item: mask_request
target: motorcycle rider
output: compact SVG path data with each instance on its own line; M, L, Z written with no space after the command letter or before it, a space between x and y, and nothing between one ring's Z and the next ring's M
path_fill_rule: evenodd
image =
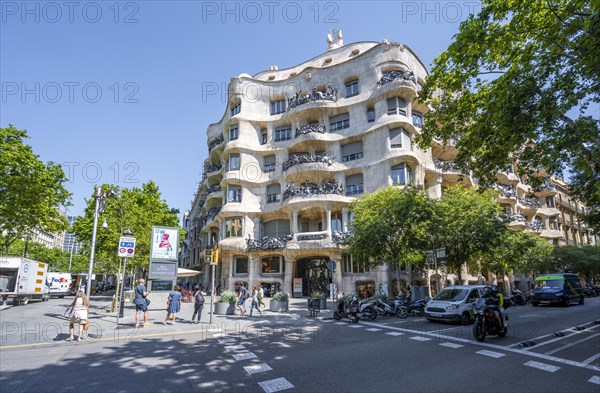
M495 315L500 327L504 327L504 322L503 324L505 312L504 305L504 296L500 291L498 285L492 285L489 290L487 294L489 296L494 300L494 304L497 305L498 309L494 311Z

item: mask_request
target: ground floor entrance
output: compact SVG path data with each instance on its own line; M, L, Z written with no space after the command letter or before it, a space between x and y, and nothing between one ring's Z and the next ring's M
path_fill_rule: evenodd
M327 267L327 263L331 260L327 257L310 257L297 260L295 266L295 278L302 279L302 296L309 296L314 292L321 292L329 295L329 285L332 281L332 275Z

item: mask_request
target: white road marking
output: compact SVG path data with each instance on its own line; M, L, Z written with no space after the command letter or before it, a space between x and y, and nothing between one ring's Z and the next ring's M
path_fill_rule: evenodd
M284 378L279 378L275 379L262 382L259 382L259 386L267 393L272 393L283 390L287 389L294 388L294 386Z
M273 369L265 363L261 363L261 364L252 365L248 366L244 366L244 368L249 375L265 372L270 371L274 370Z
M414 337L410 337L408 338L414 340L419 341L428 341L432 339L430 338L428 338L420 336L412 336Z
M339 325L345 325L348 323L344 322L337 322L334 324Z
M477 351L476 353L486 356L492 357L495 358L499 358L505 356L505 355L506 354L497 352L485 350L480 350L482 351Z
M364 330L374 332L380 331L383 329L375 328L369 328Z
M464 345L452 343L450 342L444 342L446 343L441 343L438 345L452 348L459 348L464 347Z
M227 339L222 339L218 340L218 343L221 344L237 342L238 341L234 338L225 338Z
M331 320L320 320L320 322L325 323L331 323L335 321Z
M560 351L573 346L589 340L594 338L598 336L600 336L600 332L595 334L591 335L576 341L562 346L546 352L543 354L550 355Z
M360 328L364 327L362 325L354 324L353 325L349 325L350 328Z
M595 325L585 330L579 331L574 330L575 327L571 327L566 329L562 329L561 331L569 331L573 333L571 334L567 335L550 340L538 343L536 347L564 339L569 337L575 334L578 334L600 327L600 325ZM525 341L532 341L537 343L540 340L544 338L551 337L554 335L554 332L548 334L529 339ZM508 346L511 347L515 347L519 346L520 342ZM586 326L589 322L581 324ZM534 347L529 347L530 349Z
M247 360L255 358L257 358L257 357L254 353L248 352L249 353L244 353L240 354L232 355L233 357L236 361Z
M589 358L581 362L584 364L589 364L593 362L599 358L600 358L600 353L596 353L598 354L592 356Z
M550 372L554 372L560 369L560 367L543 363L535 361L529 361L523 364L527 366Z
M246 347L245 346L240 344L241 345L235 345L225 346L224 348L227 350L239 350L246 349Z
M399 336L404 335L404 333L396 332L389 332L385 334L393 336Z
M599 384L600 386L600 376L594 376L592 377L587 381L595 384Z
M428 331L428 333L432 333L447 332L454 330L460 330L464 328L464 326L459 326L461 327L448 328L437 330L432 331Z

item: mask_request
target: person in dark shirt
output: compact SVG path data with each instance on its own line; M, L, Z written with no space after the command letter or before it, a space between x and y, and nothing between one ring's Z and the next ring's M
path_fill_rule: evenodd
M135 320L136 318L135 328L139 327L139 322L140 312L144 312L144 322L143 326L149 326L148 319L148 305L146 299L149 293L146 288L144 284L145 284L145 279L141 278L138 285L135 290L135 300L134 300L136 308L136 315Z

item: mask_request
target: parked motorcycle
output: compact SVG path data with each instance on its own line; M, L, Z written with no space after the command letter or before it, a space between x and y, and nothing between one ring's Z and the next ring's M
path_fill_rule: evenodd
M396 296L393 301L382 299L378 299L374 300L374 307L378 315L384 316L390 314L396 315L397 308L403 304L402 297Z
M410 314L416 315L420 317L425 316L425 308L428 301L432 299L429 298L417 300L411 303L407 302L399 306L396 313L401 318L406 318Z
M334 312L334 319L339 320L343 318L348 318L351 322L356 323L359 321L359 306L357 301L346 302L342 296L337 303L336 309Z
M499 308L495 303L495 299L485 296L478 299L474 307L475 315L475 322L473 328L473 334L475 339L479 342L484 342L487 335L496 335L500 337L506 336L508 327L507 318L503 322L503 326L500 325L496 316L496 311L499 312Z
M511 298L515 304L513 305L525 305L527 302L526 298L522 291L516 289L511 292Z
M357 302L359 307L359 312L358 314L359 318L374 320L377 318L377 313L374 306L374 301L367 299L358 302L358 298L354 296L353 301Z

